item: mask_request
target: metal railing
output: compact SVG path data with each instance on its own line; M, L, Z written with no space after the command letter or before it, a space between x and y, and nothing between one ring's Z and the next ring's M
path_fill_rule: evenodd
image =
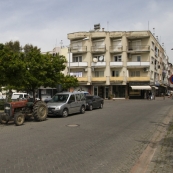
M92 46L91 49L92 52L106 52L106 46L105 45L103 46Z
M149 51L150 50L150 46L146 45L139 45L133 46L135 45L129 45L131 46L127 46L127 51Z

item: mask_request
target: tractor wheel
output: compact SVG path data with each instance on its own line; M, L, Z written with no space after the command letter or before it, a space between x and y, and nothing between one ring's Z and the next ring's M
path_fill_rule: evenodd
M25 118L24 114L20 113L22 112L18 112L14 114L14 122L16 126L19 126L23 124L25 120Z
M48 109L46 103L42 101L37 101L39 102L36 102L33 108L33 115L35 120L38 121L42 121L46 120L48 112Z
M8 120L4 119L2 113L0 116L0 123L3 124L7 124L8 122Z

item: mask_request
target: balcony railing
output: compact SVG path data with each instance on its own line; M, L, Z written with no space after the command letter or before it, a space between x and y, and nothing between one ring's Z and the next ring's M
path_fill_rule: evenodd
M143 62L139 61L141 62L127 62L127 67L140 67L138 68L143 67L149 67L150 66L150 62L149 61Z
M150 77L127 77L127 81L150 81Z
M106 77L92 77L92 82L106 82Z
M88 78L86 77L77 77L77 80L80 82L87 82L88 80Z
M110 77L110 82L122 82L124 78L125 77Z
M150 51L150 46L146 45L138 45L134 46L130 45L132 46L127 46L127 51L130 52L145 52L148 51L146 52Z
M87 46L76 46L74 47L70 47L70 52L73 53L82 53L87 52Z
M123 66L123 62L110 62L110 67L122 67Z
M69 63L68 61L67 66L68 68L70 65L70 68L83 67L88 67L88 62L71 62Z
M100 53L106 52L106 46L105 45L103 46L92 46L91 49L92 53L97 53L102 52Z
M92 61L91 66L95 68L96 66L96 68L99 67L106 67L106 62L93 62Z
M110 46L110 52L113 53L118 52L122 52L123 48L123 46Z

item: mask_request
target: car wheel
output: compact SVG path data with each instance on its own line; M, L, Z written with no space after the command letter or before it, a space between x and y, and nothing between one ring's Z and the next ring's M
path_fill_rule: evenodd
M68 110L66 109L64 109L62 113L62 117L64 117L64 118L68 116Z
M92 111L93 110L93 106L91 105L89 105L89 110Z
M100 102L100 107L98 108L102 109L103 108L103 104L101 103Z
M83 114L85 113L85 106L81 106L81 108L80 113Z

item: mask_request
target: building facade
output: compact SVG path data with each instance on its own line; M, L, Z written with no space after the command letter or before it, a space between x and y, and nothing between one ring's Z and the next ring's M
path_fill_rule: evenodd
M151 90L154 95L159 96L162 92L166 92L166 90L169 85L169 77L170 73L168 71L169 65L167 56L163 45L160 44L158 39L149 31L112 31L112 32L101 30L93 30L88 32L77 32L68 34L68 38L70 41L70 45L68 49L67 62L67 68L65 73L70 73L70 75L76 76L80 85L78 90L86 90L95 95L98 95L106 99L112 98L146 98L147 91Z

